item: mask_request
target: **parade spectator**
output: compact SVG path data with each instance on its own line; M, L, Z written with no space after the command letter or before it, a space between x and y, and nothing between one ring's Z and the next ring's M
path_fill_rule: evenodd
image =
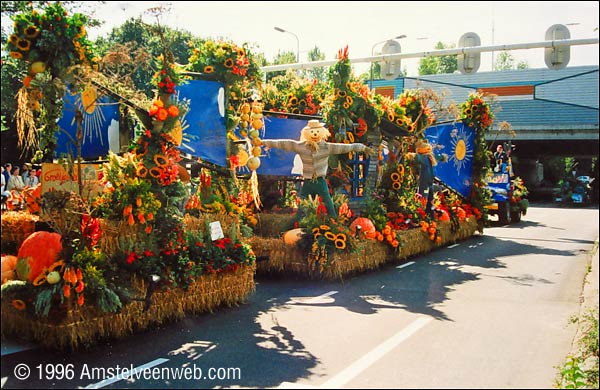
M2 166L1 184L1 187L0 194L3 194L5 190L7 182L6 181L4 173L5 171L4 166Z
M8 184L12 168L12 164L10 163L6 163L4 167L5 168L3 172L6 184Z
M18 166L17 166L13 168L12 173L7 184L7 191L16 190L16 191L20 191L24 189L25 185L22 178L19 173L20 170Z
M31 172L32 166L30 163L24 163L21 172L21 176L25 185L28 185L29 181L29 177Z
M25 184L29 186L34 187L38 184L39 184L40 180L41 173L41 169L35 170L34 168L30 173L28 182L25 182Z

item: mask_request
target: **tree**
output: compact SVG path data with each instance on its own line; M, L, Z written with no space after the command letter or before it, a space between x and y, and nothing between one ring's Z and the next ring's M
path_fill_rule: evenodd
M153 86L148 82L152 77L156 69L154 61L162 53L161 48L167 45L173 54L176 63L187 64L190 53L189 43L195 46L203 41L192 36L189 32L181 30L174 30L170 28L157 25L148 25L139 18L131 18L119 27L113 29L107 38L99 37L96 42L97 52L105 58L105 66L110 66L113 71L112 76L121 76L121 80L132 83L135 89L143 91L149 96L153 95ZM158 28L162 29L165 43L161 42L161 34L156 33Z
M501 51L498 55L494 64L494 71L501 71L517 69L528 69L529 67L528 63L524 60L515 65L515 58L507 51Z
M420 59L418 71L419 75L440 74L447 74L456 72L458 68L457 55L446 55L448 56L426 57ZM455 44L445 44L441 42L438 42L435 47L436 50L440 50L454 48Z
M274 65L287 64L291 64L296 63L296 54L291 51L282 51L284 52L279 51L276 56L273 62ZM287 72L285 70L281 71L269 72L266 77L267 82L273 78L277 76L283 75Z
M321 82L327 82L327 69L324 67L316 67L311 69L307 69L304 73L305 77L314 79ZM308 58L309 62L312 62L325 60L325 54L316 46L308 52Z

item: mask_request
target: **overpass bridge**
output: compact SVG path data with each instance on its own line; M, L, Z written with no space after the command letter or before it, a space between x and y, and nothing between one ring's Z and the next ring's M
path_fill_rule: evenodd
M443 105L458 104L465 101L470 93L477 91L493 94L498 96L492 106L496 115L493 128L488 137L490 143L512 140L518 147L518 155L522 158L538 158L542 156L569 156L586 158L597 157L599 153L599 117L598 113L599 95L598 66L568 67L560 70L542 69L529 69L494 72L481 72L470 74L442 74L417 77L405 77L392 80L373 80L373 87L377 93L393 97L398 96L405 89L423 88L433 90L441 96ZM509 122L514 132L511 134L499 130L501 122Z

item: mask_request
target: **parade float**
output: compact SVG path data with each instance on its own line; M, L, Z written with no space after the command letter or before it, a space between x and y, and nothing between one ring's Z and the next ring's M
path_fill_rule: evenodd
M322 114L332 136L328 141L348 144L360 142L379 150L375 156L359 153L329 156L327 182L335 200L336 215L328 215L319 197L289 202L289 194L298 192L294 185L280 186L279 199L288 202L280 206L300 210L291 215L265 210L257 215L258 221L254 236L249 240L258 259L257 274L276 275L302 278L340 280L365 271L376 269L387 263L396 263L470 237L477 232L482 232L488 215L484 206L490 199L483 180L490 165L484 137L494 118L489 105L481 95L474 94L457 109L458 115L437 125L433 110L439 117L444 110L437 106L439 99L430 91L406 90L396 100L375 94L352 73L346 48L338 53L338 63L328 71L332 88L324 89L290 74L272 82L266 91L264 99L268 109L273 115L289 122L286 127L299 129L297 114ZM427 191L419 188L419 177L424 174L417 155L425 153L416 145L424 140L431 148L427 150L437 162L435 168L436 184ZM266 156L264 165L268 166L270 159L277 161L277 169L266 172L276 174L290 167L281 156ZM265 139L274 137L267 128ZM288 137L298 139L299 132ZM422 192L432 193L430 200ZM276 121L267 119L268 124Z
M44 13L30 12L16 16L14 32L9 41L10 56L31 65L19 94L20 134L32 134L30 143L42 151L43 162L54 154L55 137L68 82L70 93L81 95L75 114L77 155L66 164L43 163L41 188L36 195L11 194L10 205L15 209L2 215L2 335L26 338L51 349L74 349L92 345L100 340L121 337L189 314L213 311L221 306L241 304L254 289L255 257L249 245L242 241L238 216L209 213L198 215L183 212L186 176L179 164L182 129L190 103L173 93L181 80L168 50L157 61L157 71L153 81L158 93L145 107L134 106L145 128L123 155L109 154L107 162L97 165L98 169L82 164L82 147L86 136L82 127L83 112L93 111L99 89L106 92L111 87L102 86L102 77L94 77L94 68L88 54L83 15L67 15L59 2L47 7Z
M192 49L186 69L178 69L167 49L156 61L155 96L148 100L128 98L123 90L115 91L118 80L108 79L93 68L81 15L68 16L58 4L39 14L34 11L17 17L9 45L10 56L32 65L19 96L22 138L42 151L40 158L52 157L57 124L75 123L70 164L44 163L41 188L15 195L10 204L23 206L2 214L2 334L32 339L51 349L73 349L91 345L102 339L121 337L187 315L242 303L255 287L254 274L339 280L460 241L482 231L488 217L484 206L490 199L483 180L490 165L484 137L494 117L483 95L473 94L450 120L436 121L442 111L431 91L407 90L394 100L374 93L351 71L347 48L339 52L338 63L330 68L326 84L288 73L262 85L250 48L229 42L207 40ZM329 133L321 142L368 145L373 155L359 151L328 156L327 186L335 211L328 212L321 196L300 197L294 153L264 147L277 139L298 139L309 120L316 120ZM83 165L86 138L81 120L104 94L127 106L137 115L142 127L125 153L107 153L106 162ZM423 162L435 160L435 182L424 191L419 185ZM60 97L66 94L66 79L76 100L72 119L60 123L59 115L68 116ZM66 45L68 62L53 60L51 53L60 52L54 44ZM182 164L183 157L202 167L191 176ZM63 41L47 40L60 27Z

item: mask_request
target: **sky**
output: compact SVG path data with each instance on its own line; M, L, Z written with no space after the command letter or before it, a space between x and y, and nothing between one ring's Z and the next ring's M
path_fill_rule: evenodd
M176 29L186 30L199 37L208 38L225 38L237 44L250 43L270 61L281 51L296 51L299 45L300 62L306 62L308 51L317 46L326 56L326 60L333 60L338 50L348 45L350 59L367 57L379 53L385 40L402 35L407 35L399 41L402 53L415 53L433 50L438 42L457 46L461 36L470 31L480 36L482 46L537 42L545 41L545 32L554 24L564 24L570 31L571 39L598 38L599 2L595 1L531 1L486 1L470 2L452 1L440 2L369 1L351 2L316 1L238 2L234 1L188 2L139 2L112 2L96 7L96 17L106 22L102 27L87 29L91 39L106 34L130 18L141 16L144 22L156 23L156 17L145 11L152 6L162 5L171 9L160 17L160 23ZM599 59L598 44L571 47L569 66L598 65ZM526 61L530 68L545 68L544 48L510 51L516 63ZM490 71L498 52L481 54L480 72ZM403 59L401 68L411 76L417 76L418 59ZM355 72L360 73L368 70L369 65L355 63ZM283 28L291 33L277 32L274 27Z

